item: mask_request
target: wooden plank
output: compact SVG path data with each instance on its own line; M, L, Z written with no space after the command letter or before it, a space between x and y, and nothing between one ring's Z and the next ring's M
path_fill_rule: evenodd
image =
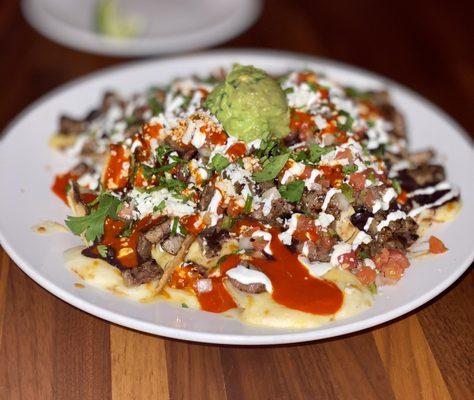
M339 340L334 340L304 345L277 347L239 348L225 347L220 350L229 400L260 398L265 399L334 399L338 398L363 399L394 399L389 382L384 375L384 369L370 333Z
M444 377L448 388L453 398L460 399L469 399L474 398L474 342L472 332L472 326L474 319L474 309L472 303L474 296L474 275L472 269L455 287L428 307L423 308L417 315L424 332L440 370Z
M10 260L8 256L1 247L0 249L0 309L0 346L1 346L3 334L3 324L6 306L7 298L7 282L9 273L10 265Z
M56 299L54 303L54 342L53 357L54 369L53 382L55 399L82 400L109 399L111 395L109 325L103 321Z
M166 340L166 351L168 371L169 392L171 400L191 399L196 400L225 400L227 399L219 351L217 346L190 343L174 340Z
M372 334L392 385L396 398L401 400L410 399L430 400L441 399L451 399L450 395L432 352L417 318L413 315L400 321L375 330Z
M112 400L150 399L165 400L169 399L167 364L164 339L150 335L144 334L114 325L110 325L110 345L112 388Z
M55 341L54 334L54 297L38 286L12 263L9 272L6 291L7 299L3 324L3 338L0 349L0 392L4 399L12 400L17 399L38 399L47 400L53 398L53 388L54 362L53 358Z

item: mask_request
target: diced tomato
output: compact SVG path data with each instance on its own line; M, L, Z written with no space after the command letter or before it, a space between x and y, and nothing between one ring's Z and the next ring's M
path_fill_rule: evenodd
M310 240L314 241L318 240L318 229L315 225L314 220L301 214L298 218L297 226L294 235L295 239L302 241Z
M434 236L430 236L429 241L429 252L433 254L441 254L447 252L448 250L440 239Z
M365 186L366 177L365 177L364 173L360 172L356 172L352 174L351 174L349 178L349 184L357 191L361 191Z
M386 283L394 283L400 280L403 274L404 270L404 269L399 266L399 265L391 263L390 263L388 264L387 264L383 267L382 272L385 278L387 278Z
M389 250L390 255L389 259L389 263L395 263L404 269L408 268L410 264L408 259L402 251L396 249L393 249Z
M350 161L352 161L352 153L350 149L348 148L344 148L346 149L340 150L338 151L335 157L335 159L346 159Z
M356 274L357 278L359 279L361 283L367 285L371 284L375 281L376 275L376 271L368 267L362 267Z
M352 269L356 267L357 265L356 253L353 251L346 253L339 256L337 260L343 269Z
M406 268L410 265L409 261L403 252L399 250L395 249L385 249L380 253L374 257L374 262L385 278L385 283L391 284L396 282L400 279L404 272Z
M390 254L388 250L389 249L383 249L380 253L375 256L373 260L375 264L378 269L381 269L382 266L388 262Z

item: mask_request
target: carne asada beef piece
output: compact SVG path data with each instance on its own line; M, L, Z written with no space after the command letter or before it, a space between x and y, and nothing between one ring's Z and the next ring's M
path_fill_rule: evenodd
M389 92L385 91L380 91L376 92L370 92L371 99L376 106L381 112L383 117L387 120L393 124L392 132L396 137L405 139L407 136L406 124L402 115L393 105L390 100Z
M314 215L318 214L321 210L324 202L325 197L325 193L323 189L305 191L303 194L301 199L298 205L302 212L307 213Z
M159 243L160 242L171 233L171 219L167 219L167 220L153 227L144 233L145 238L153 244Z
M65 115L61 115L59 123L59 130L61 134L70 135L76 135L80 134L86 130L88 124L85 120L75 119L71 117Z
M151 257L152 244L145 236L143 233L140 233L138 237L137 246L137 250L140 260L140 261L144 262L150 260L152 256Z
M416 168L412 168L399 171L396 178L400 183L403 189L410 192L419 188L435 185L445 180L446 179L444 168L440 165L435 165L423 164Z
M405 219L402 219L390 222L390 224L381 231L376 237L376 239L369 243L361 245L361 250L367 252L373 257L385 248L398 249L404 251L414 243L419 237L417 233L418 225L410 216ZM372 235L376 235L376 227L380 221L377 216L375 223L371 224L370 231Z
M178 253L185 238L183 236L177 235L173 235L175 236L170 236L162 241L160 244L161 248L168 253L175 255Z
M265 292L266 288L264 284L258 283L244 284L233 278L227 277L232 285L237 289L243 292L250 294L256 294ZM260 269L251 264L246 261L241 261L240 264L250 269L260 271Z
M155 260L149 260L135 268L127 269L122 272L123 279L126 286L130 287L137 286L142 284L147 283L160 278L163 274L162 268L157 264Z
M310 241L306 241L307 245L307 257L309 261L314 262L329 262L331 257L333 244L334 245L337 240L329 236L326 237L324 242L319 240L316 242ZM294 246L297 252L301 254L303 253L305 242L303 241L294 240Z
M434 157L435 154L433 150L423 150L421 151L420 151L408 154L408 160L412 163L416 165L426 164L430 162Z
M282 198L279 197L272 200L271 206L268 214L264 215L264 206L262 205L255 209L251 212L250 217L264 223L270 223L274 224L278 223L277 218L282 217L289 216L292 212L295 207ZM275 191L279 190L275 187L269 190L275 190ZM270 191L266 191L266 193Z
M213 186L209 184L204 189L201 194L200 201L199 199L198 207L200 211L206 211L211 201L215 191L216 190Z
M198 240L201 245L203 252L205 256L210 258L215 257L220 255L223 243L229 238L229 232L223 229L219 230L215 227L210 227L203 230L198 236Z
M257 283L245 284L241 283L235 279L228 277L230 283L237 289L243 292L250 294L256 294L261 293L266 291L265 285L261 283Z

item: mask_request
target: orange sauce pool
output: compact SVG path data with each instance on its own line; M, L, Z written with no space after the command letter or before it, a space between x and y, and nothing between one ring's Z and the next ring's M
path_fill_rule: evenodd
M296 254L291 253L283 243L279 240L278 235L279 231L275 228L271 228L272 240L269 244L275 259L260 259L254 258L251 263L260 268L271 281L273 288L272 298L278 303L292 309L319 315L330 315L336 313L342 305L343 299L343 295L341 291L334 283L313 277L303 265L299 261Z
M203 277L189 266L179 266L174 272L170 280L169 285L174 288L181 289L186 289L194 292L200 304L202 310L215 313L221 313L233 308L237 308L237 305L223 284L223 276L206 278L211 280L212 286L212 290L208 292L199 292L196 287L197 281Z
M115 257L122 267L127 268L136 268L139 264L139 258L137 250L138 238L141 231L152 226L157 221L150 218L145 218L137 222L132 228L130 235L121 237L121 235L127 226L126 222L122 220L115 220L107 217L105 224L103 237L99 244L107 246L113 249L115 253ZM94 246L93 252L97 254L98 250Z

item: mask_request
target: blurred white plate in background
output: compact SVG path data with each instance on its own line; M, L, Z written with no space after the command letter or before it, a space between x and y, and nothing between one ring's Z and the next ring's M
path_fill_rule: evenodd
M143 29L138 36L128 39L122 39L102 35L97 32L96 21L97 0L23 0L22 5L24 16L33 27L50 39L69 47L98 54L118 56L143 56L155 54L174 53L211 46L229 40L245 30L255 21L261 10L261 0L136 0L132 1L116 0L120 15L126 17L137 16L143 23Z

